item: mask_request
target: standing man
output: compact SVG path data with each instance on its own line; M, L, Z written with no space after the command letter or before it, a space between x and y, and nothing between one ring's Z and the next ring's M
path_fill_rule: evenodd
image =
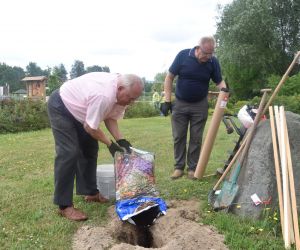
M207 97L210 79L214 81L219 89L226 88L226 83L222 80L221 69L218 60L214 57L215 41L213 37L202 37L199 42L199 45L191 49L185 49L179 52L173 62L165 79L164 85L165 97L166 101L162 108L162 112L166 117L172 110L172 130L174 142L175 172L171 175L172 180L182 177L184 173L184 169L187 161L188 174L188 178L194 179L194 172L196 168L199 157L201 146L203 133L208 114L208 104ZM175 93L175 100L172 106L171 101L172 86L175 76L178 76ZM190 134L188 149L187 148L187 137L188 127Z
M54 203L59 206L59 214L62 216L74 221L86 220L87 216L81 211L73 207L73 195L74 179L76 179L76 194L83 195L86 202L98 202L102 203L108 201L98 192L96 181L96 174L98 150L98 140L107 146L113 157L115 152L125 150L129 153L131 144L124 138L119 129L117 120L123 117L126 106L135 101L141 94L143 90L143 82L138 76L130 74L121 75L103 72L93 72L73 79L66 82L50 96L48 103L48 112L55 142L55 146L56 154L55 158L54 175L55 180ZM114 142L99 128L100 122L104 122L106 127L116 142Z
M159 110L160 98L160 96L156 89L153 90L154 92L152 96L152 100L155 110Z

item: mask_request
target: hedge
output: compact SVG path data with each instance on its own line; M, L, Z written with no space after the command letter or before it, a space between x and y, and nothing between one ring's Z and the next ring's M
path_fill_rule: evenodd
M49 127L49 122L48 118L47 113L46 103L41 101L21 100L4 100L0 102L0 133L9 133L7 132L13 133L20 132L37 130Z
M50 127L47 111L46 103L42 101L20 100L2 100L0 103L0 134L7 133L13 133L37 130ZM136 103L128 107L125 113L124 119L133 118L140 118L157 116L161 113L153 107L152 102L136 102ZM295 95L293 96L277 96L272 105L284 106L285 110L300 114L300 95ZM229 99L225 113L237 114L241 107L247 104L259 104L261 97L256 97L248 101L239 101L232 103ZM212 100L209 104L209 113L212 114L215 107L215 100Z
M137 102L127 108L124 118L126 119L129 118L143 118L155 116L157 116L161 113L159 111L155 109L152 103L153 102Z

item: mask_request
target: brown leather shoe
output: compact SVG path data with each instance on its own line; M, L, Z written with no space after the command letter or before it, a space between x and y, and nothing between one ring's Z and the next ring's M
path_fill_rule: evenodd
M183 170L175 169L174 173L171 175L171 179L177 179L183 176L184 173Z
M187 178L192 180L196 180L198 178L194 177L195 171L191 170L189 170L188 173Z
M88 218L84 213L77 209L72 206L64 209L59 209L58 213L62 216L70 220L75 221L83 221L88 219Z
M85 196L84 200L87 202L92 202L107 203L108 201L108 199L107 199L100 194L101 193L96 193L98 194Z

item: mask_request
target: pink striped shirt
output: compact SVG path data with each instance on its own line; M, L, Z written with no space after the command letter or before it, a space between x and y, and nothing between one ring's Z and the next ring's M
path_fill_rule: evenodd
M117 82L118 74L103 72L94 72L92 73L88 73L77 78L68 81L63 84L60 89L60 95L65 106L78 121L82 123L86 122L92 129L97 129L102 121L109 119L113 119L117 120L123 118L126 107L116 104Z

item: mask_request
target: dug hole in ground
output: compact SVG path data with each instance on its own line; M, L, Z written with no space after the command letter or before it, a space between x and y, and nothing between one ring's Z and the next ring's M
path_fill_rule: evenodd
M168 206L167 214L158 218L153 225L146 229L139 229L130 223L121 221L116 214L113 206L110 207L108 213L108 224L104 227L100 227L84 226L78 229L74 236L73 245L73 250L81 250L85 249L94 250L110 249L115 250L152 249L174 250L185 249L191 250L208 249L228 249L224 243L224 236L217 233L217 231L214 227L203 224L199 222L200 216L199 201L191 200L187 201L179 200L166 201Z

